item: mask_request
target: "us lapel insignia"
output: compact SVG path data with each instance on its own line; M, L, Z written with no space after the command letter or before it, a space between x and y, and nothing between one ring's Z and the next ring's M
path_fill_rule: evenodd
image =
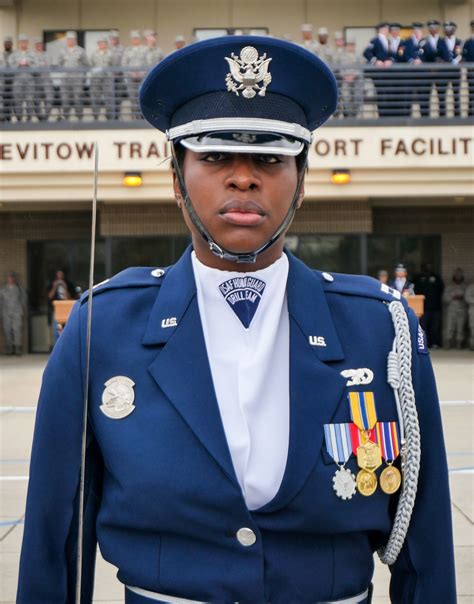
M135 384L130 378L123 376L116 376L109 379L105 384L105 389L102 395L102 404L100 407L101 411L108 417L112 419L121 419L126 417L132 413L135 408L133 404L135 396L133 388Z

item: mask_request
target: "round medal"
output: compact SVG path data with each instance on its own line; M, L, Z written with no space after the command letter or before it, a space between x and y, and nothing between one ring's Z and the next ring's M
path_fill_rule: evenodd
M360 493L365 496L370 496L376 491L377 487L377 478L375 474L363 469L358 472L356 480L357 482L357 487Z
M336 472L333 478L333 487L335 491L337 496L344 500L351 499L356 491L356 482L354 474L350 470L343 467L340 467Z
M401 482L401 476L400 471L395 467L389 464L382 472L380 476L380 486L383 492L390 495L396 492L400 488Z

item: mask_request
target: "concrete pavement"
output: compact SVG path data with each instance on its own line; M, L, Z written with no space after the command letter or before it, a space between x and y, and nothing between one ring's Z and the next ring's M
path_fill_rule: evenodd
M14 604L18 572L18 561L23 531L22 518L24 513L29 459L34 423L34 413L43 369L48 357L44 355L30 355L20 358L4 357L0 359L0 604ZM459 604L474 603L474 497L474 354L467 351L435 351L432 356L440 394L450 475L455 540ZM105 604L123 603L123 588L115 577L116 569L99 557L97 565L95 598L94 602ZM374 604L389 603L388 592L389 572L378 561L376 567Z

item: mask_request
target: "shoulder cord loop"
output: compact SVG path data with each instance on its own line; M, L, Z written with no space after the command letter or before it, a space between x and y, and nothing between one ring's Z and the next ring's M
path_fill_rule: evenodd
M412 382L411 362L412 354L411 340L407 315L402 303L398 301L394 301L389 304L389 308L395 331L395 336L392 350L389 354L387 367L388 373L388 381L393 389L397 406L400 430L403 482L393 526L387 544L378 550L379 557L383 564L393 565L397 559L404 544L408 530L416 497L421 455L420 438L420 432L414 390Z

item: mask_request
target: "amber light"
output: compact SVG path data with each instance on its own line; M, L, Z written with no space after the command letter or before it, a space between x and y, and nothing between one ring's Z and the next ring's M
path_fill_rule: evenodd
M142 186L143 182L142 176L141 173L135 172L128 172L130 173L125 173L123 179L123 185L127 187L138 187Z
M335 170L332 172L331 179L332 184L341 185L349 184L351 181L351 174L349 170Z

